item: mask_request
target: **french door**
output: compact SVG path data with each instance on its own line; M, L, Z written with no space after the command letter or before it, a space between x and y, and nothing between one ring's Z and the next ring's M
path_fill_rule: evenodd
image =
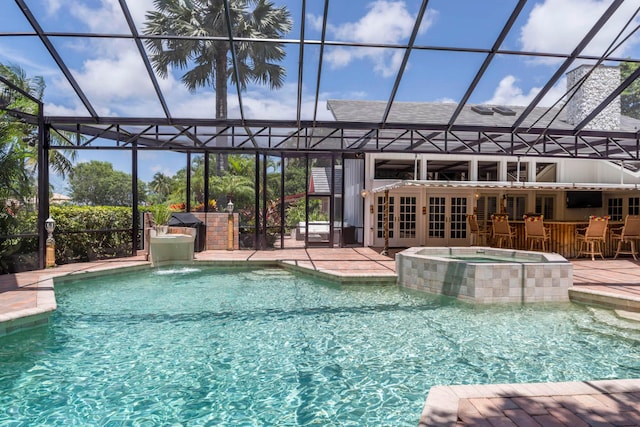
M418 195L397 193L388 196L388 207L389 211L388 224L388 233L389 247L407 247L419 245L417 206ZM376 197L376 211L375 225L374 246L384 246L385 238L385 194L378 194Z
M443 194L435 194L431 193L427 196L428 208L426 238L426 246L464 246L468 245L469 239L468 225L466 219L470 198L464 195L458 196L454 196Z

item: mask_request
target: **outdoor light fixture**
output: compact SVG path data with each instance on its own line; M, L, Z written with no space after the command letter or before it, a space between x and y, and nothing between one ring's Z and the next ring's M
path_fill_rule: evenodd
M45 222L45 229L48 233L48 237L47 240L53 240L53 238L52 234L55 229L55 222L50 216Z
M46 249L45 264L47 268L54 267L55 265L55 241L53 237L53 232L55 229L55 222L50 216L45 222L45 229L48 234L46 241Z
M368 191L366 189L362 189L360 193L363 198L367 198L365 197L368 195Z
M232 251L234 248L234 219L233 215L234 205L230 199L225 209L228 214L228 241L227 250Z

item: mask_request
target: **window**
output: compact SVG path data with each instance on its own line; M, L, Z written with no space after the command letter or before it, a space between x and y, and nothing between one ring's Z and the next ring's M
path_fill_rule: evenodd
M556 175L557 167L555 163L536 163L536 182L557 182Z
M640 215L640 197L632 197L628 198L628 214L631 215Z
M457 161L435 160L427 160L427 180L434 180L465 181L469 180L469 161Z
M475 212L478 222L482 227L486 227L488 219L494 214L498 212L498 196L489 196L483 195L476 199L476 205Z
M477 181L498 181L498 162L478 161L478 172Z
M507 162L507 181L512 182L527 182L527 174L528 162Z
M537 195L536 200L535 213L539 213L543 214L545 219L554 219L554 214L555 196L549 195Z
M526 211L526 196L506 196L506 212L509 216L510 219L522 219L522 218Z
M490 107L482 105L475 105L471 107L471 110L481 115L493 115L493 111Z
M610 217L611 221L621 221L623 218L623 198L609 198L607 208L608 208L607 212Z
M374 179L389 179L410 180L417 179L413 172L417 169L419 172L420 166L419 161L411 160L404 160L390 159L380 160L381 159L375 161L375 170Z
M507 107L503 106L496 106L492 109L496 112L504 116L515 116L516 112L513 110Z

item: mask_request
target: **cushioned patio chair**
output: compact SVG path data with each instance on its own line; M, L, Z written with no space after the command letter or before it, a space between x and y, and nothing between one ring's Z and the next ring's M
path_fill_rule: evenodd
M624 226L620 229L612 230L611 233L612 240L617 240L618 242L614 259L621 254L628 254L633 256L634 260L637 260L637 254L636 241L640 240L640 215L627 215ZM623 244L628 244L629 249L624 251Z
M602 217L598 216L589 216L589 227L576 229L576 240L578 248L577 258L583 255L590 255L593 261L595 259L595 255L600 255L604 260L603 247L606 241L607 228L610 217L606 216Z
M472 245L486 245L487 243L488 230L480 226L477 220L477 215L471 214L467 216L469 226L469 230L472 237Z
M492 226L492 232L495 246L501 248L506 242L508 244L507 248L513 248L513 239L515 236L515 230L509 223L508 215L504 214L491 214Z
M539 246L542 252L548 252L548 244L550 241L550 231L544 226L543 219L543 215L524 215L523 217L525 228L525 240L530 243L529 250L534 250L534 246Z

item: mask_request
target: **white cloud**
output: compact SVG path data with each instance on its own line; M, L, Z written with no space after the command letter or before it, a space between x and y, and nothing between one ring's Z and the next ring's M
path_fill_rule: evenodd
M129 28L118 0L100 0L95 7L91 7L86 1L72 0L68 0L64 3L67 4L66 10L74 17L87 26L89 31L111 33L129 33ZM139 31L143 26L147 12L155 9L153 0L130 0L126 2L129 11ZM47 0L51 3L48 7L51 13L59 12L62 0Z
M128 1L127 3L128 7L133 19L136 24L138 31L142 31L142 29L146 20L146 14L150 11L155 10L153 0L137 0L133 1Z
M520 40L523 50L537 52L570 53L593 26L609 6L610 1L598 0L545 0L533 8L526 23L521 29ZM625 25L630 16L634 16L636 10L640 5L640 0L626 0L609 20L583 52L590 55L602 55ZM618 56L624 55L639 41L636 36L624 44L614 55ZM559 59L544 59L543 62L557 62ZM631 27L632 29L639 23L637 17ZM629 29L624 34L629 34Z
M376 0L368 5L368 12L357 21L328 26L328 33L340 40L364 43L397 44L409 38L414 27L416 16L411 14L403 1ZM380 48L336 47L327 52L326 59L333 69L344 67L353 61L365 59L373 63L375 72L386 77L393 76L398 69L404 52ZM425 14L420 30L420 34L424 32L432 23L437 13L430 10ZM310 22L318 30L321 26L321 19L312 16Z
M153 94L153 88L151 84L145 67L137 51L133 49L124 49L117 57L90 59L85 61L81 73L77 75L77 79L88 95L108 101L127 99L133 97L149 96Z
M493 95L493 97L483 103L487 104L500 105L523 106L529 105L532 100L536 97L542 88L540 87L532 87L526 92L521 88L517 86L518 80L513 75L508 75L501 80ZM538 105L548 107L552 105L566 93L566 79L563 78L545 95Z
M444 98L437 99L433 102L442 103L456 103L459 102L451 98L446 97L442 97Z
M47 116L84 116L89 115L87 111L82 105L78 105L71 107L63 105L59 105L54 103L46 103L44 106L44 114Z
M323 20L322 16L309 13L307 14L306 15L306 21L309 26L313 29L317 31L321 31L322 30L322 26Z
M382 0L376 0L368 6L369 12L358 21L331 27L333 33L340 39L360 42L381 43L395 43L400 40L409 37L413 28L415 19L407 10L404 2L397 2Z
M49 0L45 2L44 3L44 7L45 5L47 15L52 15L56 13L60 8L62 4L62 0Z
M245 118L250 119L258 119L290 120L296 117L297 113L297 84L285 84L277 93L264 88L256 88L243 93L242 96ZM331 114L326 107L326 100L330 98L330 94L326 94L320 93L319 98L316 116L317 120L334 120ZM313 114L315 102L315 98L311 96L303 96L301 103L301 120L309 120L313 118ZM230 98L228 107L229 117L240 117L238 102L236 98Z
M169 107L174 117L203 118L215 118L215 93L210 90L199 92L196 94L189 93L179 82L172 89L164 92L166 97L170 102Z
M93 7L85 1L79 1L76 0L68 2L70 3L65 10L67 11L80 22L87 26L90 32L102 32L117 33L128 32L128 28L121 8L117 0L101 0L98 7Z

